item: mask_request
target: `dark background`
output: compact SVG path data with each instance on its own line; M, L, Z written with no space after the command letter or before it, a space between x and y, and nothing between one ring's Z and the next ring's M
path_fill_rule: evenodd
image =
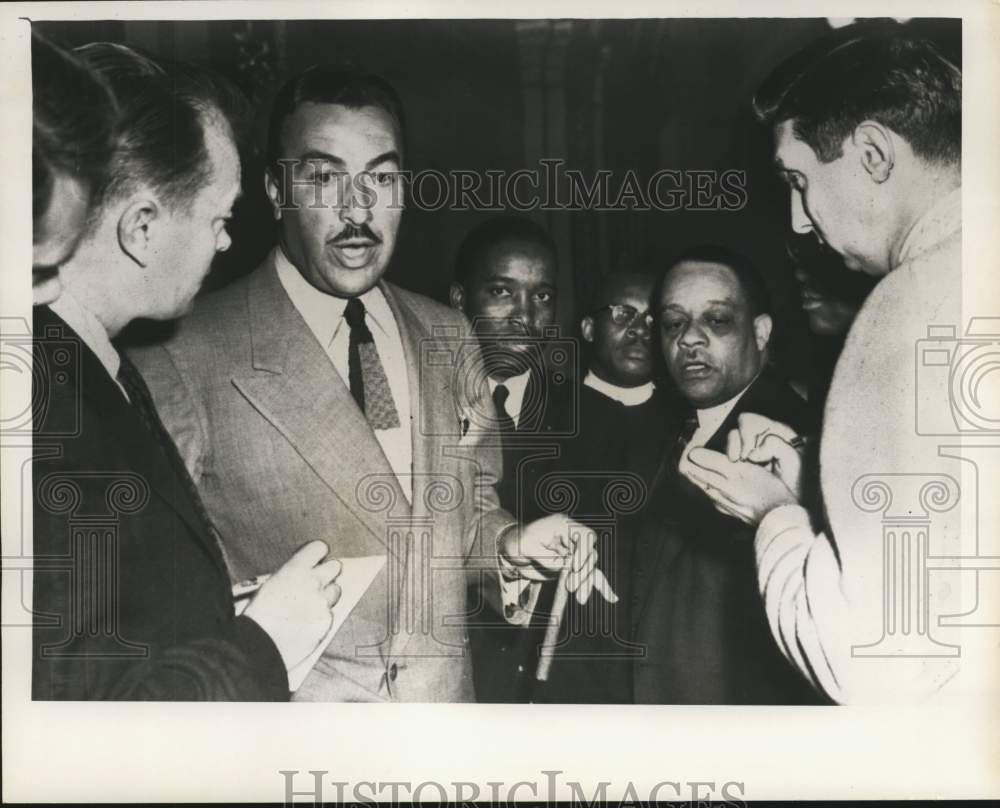
M529 214L550 229L560 249L560 321L570 328L603 273L654 267L685 247L704 242L724 244L750 255L765 274L776 306L776 354L796 376L808 361L808 338L784 244L788 234L788 194L771 175L770 134L755 124L749 103L758 84L779 61L831 28L824 19L671 19L563 20L211 21L105 21L37 23L42 31L67 47L102 40L125 42L158 55L207 64L236 81L256 103L255 141L262 152L267 111L273 94L287 77L315 63L351 63L386 77L398 90L407 111L409 169L470 170L537 168L541 158L561 158L589 178L604 167L614 172L613 190L631 168L643 179L661 168L747 171L748 204L740 211L535 211ZM497 213L455 210L421 211L411 206L405 213L389 280L444 301L458 244L470 227ZM244 178L245 194L231 228L234 246L217 259L206 288L217 287L254 268L274 242L274 226L264 194L260 153L250 155ZM909 24L939 40L960 65L960 20L918 20Z

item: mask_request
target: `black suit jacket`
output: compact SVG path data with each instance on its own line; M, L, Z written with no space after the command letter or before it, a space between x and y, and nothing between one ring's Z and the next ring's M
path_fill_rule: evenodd
M195 506L180 460L128 402L99 360L75 333L46 306L34 311L35 347L33 498L34 528L33 666L32 689L34 699L287 700L287 677L279 653L268 635L252 619L234 616L230 585L221 551Z
M784 658L771 637L759 591L753 548L754 529L717 511L706 494L678 473L674 452L668 452L654 484L651 509L647 510L637 525L631 599L632 639L645 647L645 656L633 665L634 699L639 703L752 704L819 704L820 699ZM705 447L724 452L727 436L742 412L755 412L802 430L807 421L806 405L789 386L765 370L745 393Z
M558 459L565 443L573 432L576 409L574 381L563 375L551 374L542 380L534 372L528 380L516 429L502 436L503 458L503 476L497 488L500 505L525 525L553 511L539 502L537 488L539 482ZM470 597L469 637L477 701L487 703L515 703L528 701L537 658L530 656L537 641L537 630L510 624L472 590Z

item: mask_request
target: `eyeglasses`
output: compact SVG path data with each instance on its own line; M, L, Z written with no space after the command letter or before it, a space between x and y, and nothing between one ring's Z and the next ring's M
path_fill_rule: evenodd
M611 319L614 324L618 326L636 327L641 321L648 329L652 329L654 322L654 317L648 310L641 313L631 306L626 304L611 304L598 308L595 313L607 310L611 312Z

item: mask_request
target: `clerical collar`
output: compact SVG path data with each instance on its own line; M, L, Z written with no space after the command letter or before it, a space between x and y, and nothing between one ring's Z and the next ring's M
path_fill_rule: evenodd
M651 381L639 386L628 388L614 385L602 379L592 371L588 371L584 379L583 384L626 406L636 406L644 403L652 397L654 392L654 386Z

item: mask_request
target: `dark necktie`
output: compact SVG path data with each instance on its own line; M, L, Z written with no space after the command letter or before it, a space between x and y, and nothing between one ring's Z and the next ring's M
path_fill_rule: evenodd
M678 467L685 450L699 426L698 414L696 410L691 410L685 417L678 435L674 453L674 467Z
M509 396L509 389L503 384L498 384L495 388L492 395L493 401L495 407L497 423L499 431L503 434L511 433L515 431L515 425L513 419L508 413L505 406L507 400Z
M182 482L197 515L209 536L216 536L213 525L195 484L188 471L173 440L160 419L148 388L140 372L124 353L119 352L120 364L117 379L126 392L133 408L137 413L147 430L157 441L163 449L177 476Z
M399 418L385 372L377 352L373 337L365 322L365 307L358 298L350 298L345 308L344 318L350 328L349 351L348 355L349 385L353 397L374 430L400 427Z

